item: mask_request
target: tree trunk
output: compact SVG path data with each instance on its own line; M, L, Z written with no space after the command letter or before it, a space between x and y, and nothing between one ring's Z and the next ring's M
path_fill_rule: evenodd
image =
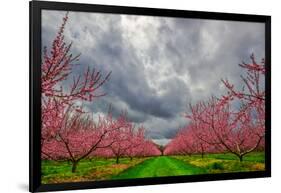
M76 171L78 162L73 162L72 165L72 173L75 173Z
M130 161L134 160L133 159L132 155L130 158Z
M116 159L116 164L119 164L119 156L117 156Z
M241 162L243 161L243 156L239 156L240 163Z
M201 145L201 157L203 160L204 156L204 149L202 143Z

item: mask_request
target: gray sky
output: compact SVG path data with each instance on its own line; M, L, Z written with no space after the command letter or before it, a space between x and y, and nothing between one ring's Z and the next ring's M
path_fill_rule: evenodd
M131 121L143 125L147 128L147 136L160 144L166 144L175 134L177 129L188 123L183 114L188 111L187 105L201 100L205 100L212 95L219 96L226 92L220 78L228 78L230 82L239 84L241 71L237 65L243 61L248 62L250 54L254 53L258 61L264 57L264 24L260 23L240 22L176 18L109 14L70 12L65 31L65 39L67 43L73 42L72 53L77 54L81 53L79 64L79 68L75 68L74 75L83 72L87 66L100 70L105 74L112 70L111 78L101 89L108 94L91 103L84 104L95 114L106 113L111 103L114 115L126 110ZM65 14L61 11L42 11L42 45L50 47Z

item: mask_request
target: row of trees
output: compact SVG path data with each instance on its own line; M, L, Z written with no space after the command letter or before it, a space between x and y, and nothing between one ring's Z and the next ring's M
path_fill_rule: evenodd
M54 136L44 141L42 148L42 158L60 161L70 161L72 164L72 172L76 171L77 164L82 160L87 158L91 159L96 157L115 158L118 165L120 157L128 157L132 159L135 157L154 156L162 154L161 153L154 143L146 139L144 134L146 130L142 127L135 127L135 125L128 121L124 113L115 119L112 118L111 114L99 117L98 121L94 121L91 116L83 112L79 112L73 110L67 113L63 121Z
M125 112L115 119L110 112L106 115L100 116L98 120L94 120L91 112L87 112L82 105L83 101L94 102L97 98L105 96L107 94L102 92L100 88L110 79L111 71L105 75L100 72L88 67L82 75L74 76L73 72L80 55L74 56L70 53L72 43L66 44L64 40L63 32L68 19L67 13L62 24L53 42L50 51L45 46L42 59L42 75L41 79L42 83L41 87L42 91L42 108L41 149L41 155L43 159L58 160L56 161L66 160L72 163L72 172L76 172L77 164L83 159L95 157L116 157L116 163L119 163L119 158L126 156L131 158L135 156L150 156L162 154L155 144L145 138L145 129L142 127L137 127L127 120ZM64 86L69 84L69 87Z
M245 75L241 75L241 79L243 84L242 88L238 90L235 85L231 84L228 80L221 80L227 90L227 94L219 98L213 97L206 101L201 101L194 105L190 105L190 113L185 116L189 120L189 124L178 132L176 136L166 147L164 153L168 155L173 154L179 154L190 155L196 153L200 153L203 158L204 153L227 152L234 154L242 161L245 155L253 151L264 148L265 124L265 97L264 80L265 68L264 61L258 64L255 60L254 55L251 55L251 63L244 63L239 65Z

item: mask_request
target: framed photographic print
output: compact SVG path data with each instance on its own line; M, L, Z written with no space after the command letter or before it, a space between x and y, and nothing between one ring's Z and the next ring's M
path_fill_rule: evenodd
M266 177L271 176L271 112L270 108L271 96L270 78L271 64L271 36L270 16L146 8L66 3L31 1L30 6L30 192L156 184Z

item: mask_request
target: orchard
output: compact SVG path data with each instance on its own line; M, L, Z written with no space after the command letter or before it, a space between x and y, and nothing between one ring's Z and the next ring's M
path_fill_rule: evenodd
M240 86L235 85L226 79L221 80L225 90L225 94L221 96L210 96L208 100L202 101L189 105L188 111L185 115L186 123L167 144L160 146L146 135L148 128L129 119L125 109L117 115L113 113L110 108L106 114L100 113L96 119L84 103L95 103L110 94L104 92L102 88L107 84L111 84L110 79L114 71L104 72L87 66L81 74L73 73L76 69L80 67L77 63L82 55L76 55L72 53L72 43L66 43L64 36L64 30L69 18L67 13L63 19L62 24L53 40L50 48L44 46L41 66L42 74L41 78L42 100L41 152L42 166L42 183L52 183L114 179L177 175L186 175L225 172L254 171L264 169L265 104L265 90L263 86L265 67L264 61L257 62L254 55L250 55L250 62L238 65L242 72Z

